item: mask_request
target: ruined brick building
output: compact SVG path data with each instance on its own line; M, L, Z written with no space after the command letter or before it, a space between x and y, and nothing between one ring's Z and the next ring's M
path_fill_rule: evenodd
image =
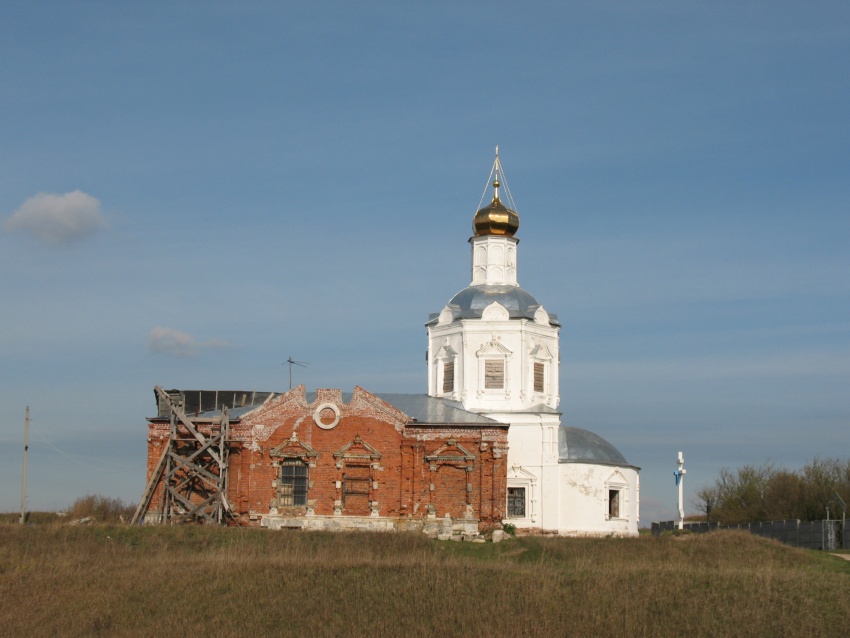
M429 518L452 519L455 530L475 532L481 526L496 525L505 517L507 425L423 395L386 395L382 398L356 386L351 396L326 388L308 396L303 385L281 394L195 391L159 392L159 416L149 419L149 476L155 473L157 460L173 445L172 429L187 448L186 457L201 449L198 440L175 416L175 407L206 441L213 441L227 429L225 442L199 454L195 469L172 459L177 472L175 483L186 482L182 494L176 495L162 485L153 493L147 520L157 520L163 514L163 505L210 520L217 505L216 497L223 484L227 516L233 520L271 527L359 528L388 530L421 528ZM226 454L226 468L210 462L210 454ZM238 407L221 411L228 402Z
M507 521L518 527L551 531L566 535L636 535L639 517L639 468L628 463L615 447L594 433L561 423L559 380L559 320L517 283L518 213L501 202L502 171L498 153L491 172L494 191L492 202L476 212L473 221L471 282L425 323L428 333L428 395L374 394L356 387L351 395L327 389L308 394L303 385L283 393L163 390L156 387L158 415L149 419L148 485L136 516L151 521L199 520L279 527L398 529L450 529L471 534Z

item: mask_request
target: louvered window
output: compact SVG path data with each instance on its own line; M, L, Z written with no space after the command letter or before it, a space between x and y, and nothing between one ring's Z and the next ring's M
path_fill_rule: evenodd
M504 388L504 361L500 360L485 360L485 374L484 385L485 389L500 389Z
M443 393L450 393L454 391L454 361L449 362L445 362L443 369Z
M540 393L544 392L544 363L534 362L534 392Z

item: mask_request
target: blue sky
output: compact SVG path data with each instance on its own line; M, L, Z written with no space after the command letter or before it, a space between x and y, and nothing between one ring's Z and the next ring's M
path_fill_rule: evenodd
M434 2L428 3L6 2L0 13L0 511L19 508L24 409L31 405L28 507L61 508L87 492L137 500L143 490L147 416L154 412L153 387L286 390L288 355L311 364L294 372L308 388L361 386L376 392L426 392L424 321L469 282L468 235L497 144L521 216L519 281L562 321L561 406L566 424L589 428L611 441L642 471L642 524L675 515L675 452L685 453L687 498L724 468L770 461L793 469L818 456L847 458L850 412L850 6L845 2Z

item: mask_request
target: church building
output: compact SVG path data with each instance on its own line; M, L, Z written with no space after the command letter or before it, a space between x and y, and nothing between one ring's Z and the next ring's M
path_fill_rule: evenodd
M518 285L518 215L507 190L498 152L492 170L493 200L473 216L470 283L426 322L428 338L428 395L380 394L357 388L350 394L328 389L307 393L303 385L286 392L165 391L156 387L157 416L148 419L148 485L138 510L147 522L199 520L282 528L405 530L420 529L434 535L476 535L508 523L518 528L568 535L637 536L639 517L639 472L613 445L590 431L563 424L559 404L560 322L533 296ZM502 203L503 187L510 207Z

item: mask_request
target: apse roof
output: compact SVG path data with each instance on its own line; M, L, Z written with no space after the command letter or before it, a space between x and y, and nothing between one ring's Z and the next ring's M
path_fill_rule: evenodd
M633 467L627 462L625 458L611 443L594 433L584 429L562 425L559 429L559 461L563 463L568 462L587 463Z
M510 318L523 318L533 320L535 312L542 306L529 292L517 286L507 285L476 285L467 287L456 294L449 302L448 307L452 310L454 319L481 318L485 308L496 301L508 311ZM426 325L436 324L440 313L430 314L429 320ZM549 314L550 324L556 326L560 325L555 314Z

